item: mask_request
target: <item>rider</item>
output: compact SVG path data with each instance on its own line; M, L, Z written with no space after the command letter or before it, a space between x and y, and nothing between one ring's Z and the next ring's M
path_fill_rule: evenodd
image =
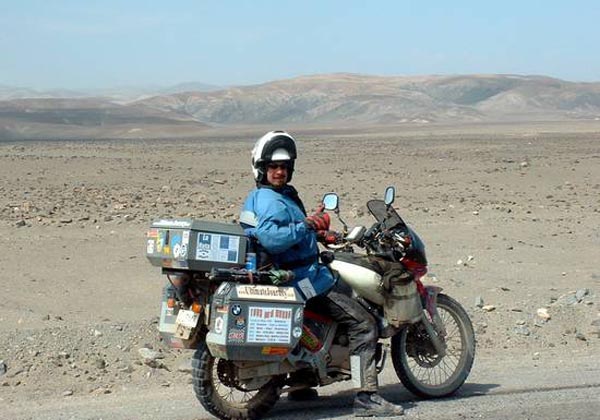
M304 296L318 306L320 312L330 316L347 329L350 343L351 365L353 380L358 389L354 402L354 415L359 416L390 416L403 414L403 408L387 401L378 394L377 374L375 353L378 338L376 321L366 309L336 286L334 278L329 268L318 263L318 240L325 243L337 242L339 236L329 231L330 223L329 215L320 209L308 216L295 188L288 184L291 180L297 155L295 141L291 135L282 131L271 131L258 140L252 152L252 168L256 185L246 199L239 219L248 236L257 240L261 247L269 254L272 264L276 268L294 271L295 277L293 284ZM312 390L315 397L316 391Z

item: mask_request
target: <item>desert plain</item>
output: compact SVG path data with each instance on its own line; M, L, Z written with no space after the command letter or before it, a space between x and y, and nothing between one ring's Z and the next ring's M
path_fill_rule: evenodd
M189 383L189 351L168 349L158 338L157 324L163 277L145 258L145 234L151 220L162 217L183 217L235 223L245 195L254 185L250 169L250 152L256 138L270 129L287 127L254 127L242 129L212 130L187 139L0 142L0 407L0 418L27 418L32 401L65 401L87 395L101 400L115 394L160 391L166 398L175 386ZM600 122L576 122L449 126L418 125L353 129L328 128L290 129L298 140L299 154L293 181L308 208L314 208L325 192L338 192L341 201L340 216L350 225L372 223L364 203L371 198L381 198L386 185L396 186L395 207L426 243L430 267L427 282L441 287L466 307L478 336L475 372L481 359L510 371L512 365L527 366L560 376L560 365L580 359L596 361L583 366L599 369L600 344ZM157 352L152 360L142 357L143 347ZM334 215L333 228L342 227Z

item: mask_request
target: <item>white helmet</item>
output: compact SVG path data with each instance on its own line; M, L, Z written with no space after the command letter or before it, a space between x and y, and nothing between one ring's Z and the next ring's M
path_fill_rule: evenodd
M252 151L252 169L255 181L262 184L266 183L266 165L271 162L276 161L288 161L289 163L287 182L291 180L294 169L294 165L296 157L296 147L294 138L289 134L283 131L271 131L260 138L256 143Z

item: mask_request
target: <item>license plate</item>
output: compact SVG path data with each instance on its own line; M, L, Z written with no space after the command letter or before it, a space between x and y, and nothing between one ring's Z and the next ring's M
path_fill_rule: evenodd
M191 329L195 328L198 322L199 318L199 314L196 313L190 310L179 310L176 321L176 325L180 325L187 328Z

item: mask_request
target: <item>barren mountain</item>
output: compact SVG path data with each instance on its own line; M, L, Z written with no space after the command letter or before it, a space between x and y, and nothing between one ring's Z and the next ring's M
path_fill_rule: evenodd
M188 131L201 129L207 127L188 116L177 112L152 109L140 104L120 105L103 99L91 98L79 99L24 99L0 102L0 140L39 139L106 138L136 138L159 137L175 135L181 130Z
M211 90L211 86L196 84L177 85L166 93L127 103L123 94L116 92L113 97L59 99L53 98L0 101L0 140L52 138L143 138L196 136L199 130L211 126L275 125L288 127L314 125L345 126L416 123L444 123L523 121L556 121L585 119L600 120L600 83L574 83L542 76L492 75L387 77L350 74L326 74L300 77L257 85Z
M467 121L494 121L510 119L529 120L547 120L600 117L600 83L575 83L539 76L493 75L394 77L388 77L345 74L331 74L300 77L258 85L232 88L210 92L198 92L155 97L138 102L162 110L173 110L188 114L202 122L224 124L317 123L384 123Z
M191 91L211 91L223 89L223 87L197 82L188 82L165 87L152 85L132 86L117 86L106 88L99 88L72 90L73 89L50 89L44 90L34 89L27 87L18 87L0 84L0 101L5 101L19 99L45 98L50 99L82 98L89 97L104 98L115 101L128 102L158 95L172 94Z

